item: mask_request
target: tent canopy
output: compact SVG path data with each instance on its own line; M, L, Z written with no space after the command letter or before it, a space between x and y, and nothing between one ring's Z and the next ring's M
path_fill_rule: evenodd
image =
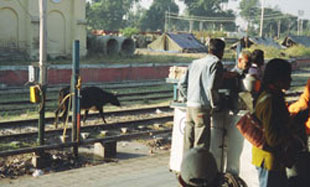
M286 47L290 47L294 45L298 45L296 44L302 45L306 47L310 47L310 37L304 36L287 36L282 43L282 45Z
M242 37L238 42L234 43L231 47L233 49L235 49L238 44L241 43L243 49L244 48L251 47L251 45L255 44L257 45L261 45L274 47L279 49L283 47L271 38L263 37Z
M148 45L148 48L154 50L161 51L180 52L189 53L202 52L206 52L207 50L206 46L201 43L195 38L193 34L187 33L165 33Z

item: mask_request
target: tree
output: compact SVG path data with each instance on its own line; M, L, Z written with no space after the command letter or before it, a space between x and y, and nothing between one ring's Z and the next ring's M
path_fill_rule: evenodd
M222 12L221 7L222 0L180 0L182 1L186 4L187 8L187 11L188 15L203 16L217 16L218 14L218 13Z
M129 10L126 22L126 27L129 27L140 28L142 17L142 16L148 11L139 4L136 6L136 10L130 9L130 12Z
M120 29L120 33L121 32L123 36L128 37L132 37L134 35L138 34L140 32L137 28L131 27L127 27L123 29Z
M259 2L259 0L242 0L239 5L240 11L241 9L240 13L241 17L245 19L248 23L248 27L247 30L249 35L256 35L258 31L257 30L258 27L257 22L254 21L261 18L258 16L260 16L261 8Z
M278 35L278 28L280 32L280 33L284 33L287 31L289 32L292 28L296 26L296 21L297 17L286 14L283 14L278 7L271 8L265 7L264 10L263 34L265 36L273 37ZM248 31L249 35L257 35L258 33L258 29L260 25L260 21L261 17L260 12L261 10L258 4L254 5L255 4L253 0L247 0L250 4L246 4L245 0L240 3L241 13L240 13L249 23Z
M241 17L242 17L249 22L250 22L259 15L260 15L261 8L260 7L259 0L242 0L239 5L240 11L241 9L240 13Z
M86 11L86 15L89 27L92 29L116 30L121 29L125 22L124 17L129 11L132 6L134 1L138 2L138 0L93 0L92 2L87 4Z
M228 2L227 0L180 0L185 3L187 7L186 11L188 15L194 16L211 17L220 17L224 19L228 17L231 21L231 18L235 18L235 16L232 10L223 11L221 5ZM222 27L222 25L225 30L234 31L237 25L233 22L209 22L204 24L208 27L206 28L212 28L218 30ZM197 21L193 26L197 28L199 23Z
M164 30L165 22L165 15L166 11L169 11L174 13L178 13L179 11L178 5L173 1L167 0L155 0L150 7L145 13L142 17L141 22L141 30L150 30L155 31L159 29L162 31Z

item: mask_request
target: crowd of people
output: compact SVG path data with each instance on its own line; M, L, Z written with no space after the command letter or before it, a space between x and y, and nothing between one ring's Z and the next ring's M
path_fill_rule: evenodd
M293 117L300 111L308 109L310 86L310 81L300 100L288 107L284 97L284 92L290 88L292 67L290 63L284 59L274 58L264 65L264 52L258 48L252 52L244 50L238 56L237 64L231 70L226 70L221 62L224 52L225 42L220 39L210 39L208 47L208 54L203 58L193 61L179 83L179 91L186 96L186 117L184 137L184 154L179 181L182 186L217 186L219 180L218 175L228 173L238 178L240 171L240 156L243 148L244 138L236 127L236 123L245 112L250 111L261 123L264 130L264 136L266 143L270 149L265 150L252 146L252 164L257 168L259 187L295 186L297 180L290 180L287 174L287 167L281 157L283 157L282 145L293 141L297 128L293 121Z

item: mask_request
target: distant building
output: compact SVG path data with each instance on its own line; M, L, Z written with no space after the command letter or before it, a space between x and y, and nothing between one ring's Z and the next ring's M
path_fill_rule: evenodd
M34 60L39 58L39 21L40 23L39 14L39 0L0 0L0 61L3 60L13 58L26 58ZM47 0L47 27L48 33L47 50L48 56L52 58L61 57L70 57L72 52L72 44L74 40L80 40L81 57L87 54L86 44L86 30L85 7L85 0Z

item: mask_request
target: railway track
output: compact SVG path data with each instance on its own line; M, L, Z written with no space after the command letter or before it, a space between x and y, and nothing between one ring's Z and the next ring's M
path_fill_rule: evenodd
M149 136L153 134L170 133L172 125L164 125L173 120L173 116L171 113L171 108L168 106L163 106L159 107L151 107L118 111L114 111L105 113L106 118L109 123L107 124L99 123L101 124L92 123L94 120L82 125L80 129L81 133L89 133L89 138L81 141L80 144L85 144L98 141L104 141L107 139L112 139L119 140L124 139L139 138L139 134L141 134L140 138L144 136ZM9 148L6 150L1 149L0 155L5 156L33 152L38 149L46 149L41 146L36 146L37 131L36 128L32 128L31 132L25 132L26 127L33 127L36 125L37 119L32 119L30 120L24 120L4 122L0 122L0 132L1 130L0 140L2 144L15 142L22 142L18 149L14 149ZM64 128L55 129L52 124L55 118L47 118L46 121L45 139L46 145L42 146L48 149L61 148L75 144L75 142L62 143L60 139L64 132ZM66 133L70 140L71 131L71 127L67 127ZM110 132L103 138L100 132L104 130ZM121 134L121 128L127 128L127 134ZM139 116L142 112L142 116L137 119L130 119L134 116ZM117 119L110 123L109 121L109 117ZM161 124L160 127L154 127L153 124ZM92 118L98 114L91 114Z
M104 86L96 84L96 86L106 89L119 89L117 95L122 104L124 103L135 102L143 100L148 100L171 99L173 91L171 84L167 84L163 81L153 81L155 82L145 83L145 82L129 84L109 84ZM143 119L126 120L105 124L87 125L81 127L81 132L85 133L86 132L90 133L92 141L96 141L103 138L100 138L98 131L107 130L113 132L110 137L116 136L119 138L123 136L120 132L120 128L130 128L130 133L136 134L152 131L157 132L157 130L151 129L149 127L143 130L136 127L141 125L146 126L151 123L172 121L173 117L171 113L167 115L158 117L143 117ZM35 111L35 105L29 102L25 95L28 96L29 94L27 89L13 89L8 91L4 90L0 90L0 98L6 95L11 95L14 99L14 94L21 95L20 100L8 100L0 102L1 112L9 112L29 110L31 108ZM0 139L2 141L8 141L22 139L26 139L29 141L35 142L35 138L37 134L36 128L32 128L31 132L24 132L22 130L18 133L1 134ZM28 121L21 120L9 122L0 122L0 129L12 129L17 128L21 129L29 127L35 127L37 123L37 119L27 120ZM48 90L47 110L52 110L56 108L49 103L57 103L56 98L59 87L50 87ZM64 129L58 129L48 128L45 133L47 140L51 137L59 137L62 133ZM138 111L124 110L120 112L106 112L105 116L121 116L126 113L137 113ZM7 151L1 152L0 155L11 154L16 154L20 151L10 150L14 152ZM148 109L138 109L142 112L148 113L154 111L153 107ZM293 92L288 93L288 97L296 97L301 93ZM45 145L52 147L61 147L66 145L57 142L55 145ZM31 150L39 148L37 146L33 147L22 147L22 149L26 149L31 152ZM55 118L46 118L46 123L52 123ZM127 89L136 89L127 94L124 90ZM167 127L163 131L171 131L171 127ZM158 109L165 110L170 106L166 106ZM71 128L68 128L67 132L70 136ZM11 108L3 108L3 106L14 106ZM142 91L137 91L137 87L141 87ZM296 84L292 86L304 86ZM17 107L18 105L22 105L21 107ZM75 144L75 142L71 142L71 144ZM91 114L92 116L98 114ZM162 86L165 84L164 89ZM46 126L52 126L50 124ZM129 138L131 136L127 134ZM56 141L51 141L55 143Z
M114 94L123 101L127 101L130 99L121 99L125 97L143 96L158 94L167 94L171 95L172 93L171 89L167 89L169 90L150 91L138 92L128 93L118 94ZM22 105L29 104L33 105L34 104L30 102L29 99L25 99L21 100L17 100L5 101L0 101L0 106L3 105ZM47 103L52 102L58 103L57 102L58 98L56 97L52 98L47 98L46 101ZM57 97L57 94L56 95Z
M110 84L109 89L113 88L117 88L119 90L107 90L115 93L119 99L122 105L130 104L133 102L144 102L146 103L150 101L163 100L167 99L172 98L173 91L171 84L168 84L161 81L156 82L138 83L134 83L131 85L126 84L122 85L117 84L117 85ZM8 115L16 113L29 112L38 110L38 105L29 102L29 91L27 92L23 89L13 89L8 91L0 90L0 113ZM54 111L57 107L58 93L59 87L56 87L47 91L46 108L47 111ZM95 85L104 89L102 85Z
M164 93L166 95L154 96L139 97L129 98L120 98L119 100L122 105L129 105L130 103L139 101L142 102L146 102L158 100L163 100L172 98L172 93L169 94L168 91L165 91L160 93ZM1 112L7 113L11 113L21 111L36 111L38 107L37 108L38 105L31 103L28 102L28 103L21 106L18 105L20 104L13 104L11 103L7 104L7 107L3 107L1 110ZM47 102L46 111L54 111L57 107L56 103L58 102L55 100L54 99L54 104L52 107L51 104L53 103ZM159 93L161 92L156 92Z
M106 117L113 116L119 116L127 114L132 114L134 115L140 113L153 113L157 110L164 111L171 111L171 108L168 106L159 106L155 107L144 107L136 109L127 109L114 111L106 112L104 113ZM9 128L20 128L29 126L33 126L37 125L38 119L27 119L25 120L16 120L4 121L0 122L0 129ZM53 117L47 117L46 116L45 121L48 124L52 124L55 120L55 118ZM88 115L90 119L91 118L97 117L99 119L100 117L99 113L89 113Z
M116 131L114 130L121 131L118 129L126 127L132 130L128 130L130 131L136 131L139 129L138 125L148 124L153 123L165 122L172 121L173 117L172 115L167 115L167 116L148 118L143 119L139 120L131 120L119 122L117 122L109 124L105 124L89 125L80 127L81 132L89 132L96 131L107 130ZM39 132L35 131L34 132L22 133L18 133L6 135L1 135L0 137L0 141L13 141L11 140L17 141L20 139L25 139L25 137L28 141L30 138L35 138ZM63 128L59 128L61 129L47 130L45 132L45 136L48 138L55 135L62 135L64 130ZM70 135L72 129L70 127L66 129L67 135Z

